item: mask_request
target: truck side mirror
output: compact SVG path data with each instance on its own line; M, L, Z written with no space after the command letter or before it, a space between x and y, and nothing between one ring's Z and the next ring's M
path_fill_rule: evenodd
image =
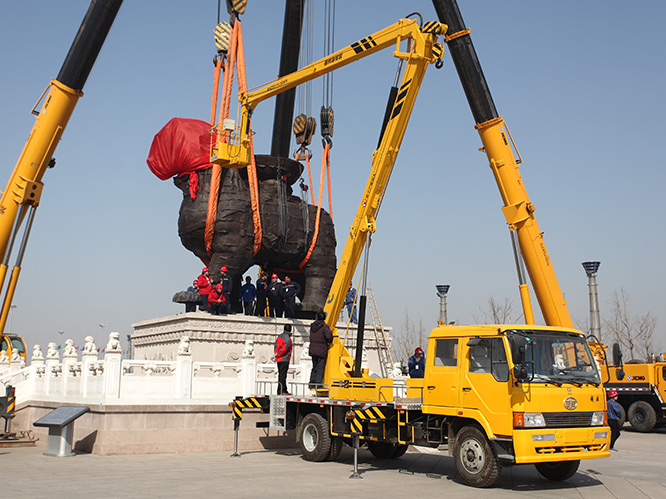
M619 368L617 368L616 371L616 376L618 380L623 380L625 376L623 369Z
M621 349L619 343L614 343L613 346L612 350L613 360L613 365L620 368L622 367L623 363L622 361L623 357Z
M511 348L511 352L513 363L517 366L524 363L526 355L525 354L527 341L524 337L516 335L512 337L510 342Z
M525 380L529 378L528 372L526 366L523 364L516 364L514 367L514 377L519 381Z

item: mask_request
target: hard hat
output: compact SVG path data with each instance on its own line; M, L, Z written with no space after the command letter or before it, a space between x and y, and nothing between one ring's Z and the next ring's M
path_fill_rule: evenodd
M222 290L223 288L223 287L222 283L218 283L216 286L217 291L218 290Z
M206 267L205 266L202 270L202 273L207 272L208 272L208 268Z
M229 269L225 266L222 266L221 269L222 272L227 272L228 270Z
M193 283L194 284L198 284L198 280L194 280Z
M415 355L423 356L423 350L419 347L418 346L415 350Z
M270 277L277 279L278 277L278 275L276 274L274 274Z
M608 393L608 397L611 398L616 397L618 394L616 390L612 389L610 389Z

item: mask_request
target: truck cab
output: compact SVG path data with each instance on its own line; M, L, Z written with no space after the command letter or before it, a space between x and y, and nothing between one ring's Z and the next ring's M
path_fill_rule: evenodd
M506 464L533 463L551 467L554 460L567 472L580 459L609 456L609 432L606 418L606 402L592 354L582 334L578 331L555 327L520 325L483 325L479 326L444 326L434 329L430 336L426 360L425 376L422 382L424 413L443 416L448 423L449 453L465 452L470 460L460 459L461 464L469 463L469 472L475 472L475 445L456 443L459 432L470 425L483 430L499 461ZM414 379L408 383L413 392L418 385ZM572 464L567 466L559 461Z

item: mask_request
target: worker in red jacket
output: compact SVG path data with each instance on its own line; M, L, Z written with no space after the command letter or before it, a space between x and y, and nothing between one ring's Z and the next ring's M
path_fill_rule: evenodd
M272 358L277 363L278 371L278 395L291 395L288 391L286 382L289 365L293 348L292 335L292 328L291 324L285 324L283 333L278 336L276 340L274 354Z
M197 281L202 304L205 310L210 312L208 296L212 289L212 280L209 274L208 268L204 267L201 274L198 278Z
M228 302L223 291L223 287L221 283L218 283L214 289L212 289L208 296L210 310L213 315L219 315L226 314L228 309Z

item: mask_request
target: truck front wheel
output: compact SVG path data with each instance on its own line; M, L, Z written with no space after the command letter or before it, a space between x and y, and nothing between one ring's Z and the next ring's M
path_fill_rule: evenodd
M639 400L633 403L629 408L628 415L628 419L632 427L633 427L640 432L648 432L652 431L656 423L656 413L653 407L648 402Z
M331 437L326 420L320 415L316 413L311 413L305 416L301 424L299 437L301 451L304 457L309 461L324 461L329 455L331 448Z
M580 463L579 459L574 461L547 462L534 464L537 470L543 477L553 481L562 481L571 478L576 472Z
M498 479L501 467L492 449L490 444L482 430L474 426L468 426L461 429L456 437L454 448L454 460L457 471L465 482L470 485L476 487L489 487L494 485Z
M375 457L381 459L388 459L401 457L406 451L408 446L403 444L392 444L388 442L367 441L368 448Z

